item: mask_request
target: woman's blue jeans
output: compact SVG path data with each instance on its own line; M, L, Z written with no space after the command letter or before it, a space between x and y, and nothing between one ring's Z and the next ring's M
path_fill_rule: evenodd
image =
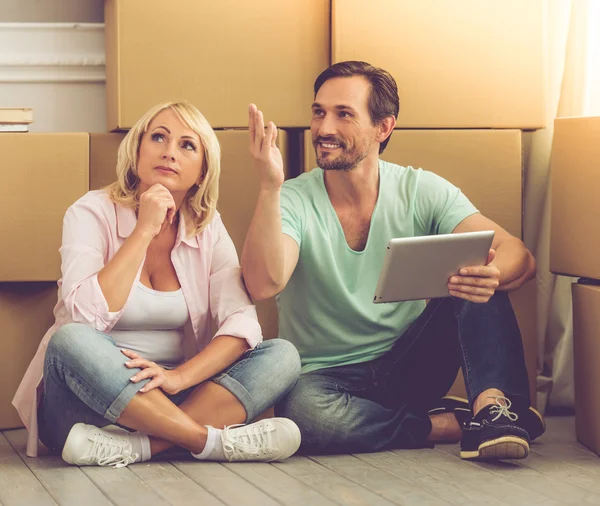
M82 422L101 427L116 422L131 399L148 380L133 384L130 379L139 369L129 369L124 365L129 359L122 354L110 336L84 324L74 323L61 327L49 341L45 359L44 376L44 391L38 412L40 440L48 447L55 450L62 449L71 428L75 423ZM246 352L240 359L224 371L210 379L233 393L246 410L248 422L252 420L274 404L295 385L300 371L300 360L296 347L280 338L261 342L255 349ZM173 396L169 396L175 404L180 404L195 387L192 387Z

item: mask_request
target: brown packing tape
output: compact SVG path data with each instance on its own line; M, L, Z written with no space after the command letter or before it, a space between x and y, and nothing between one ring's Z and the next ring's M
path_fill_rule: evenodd
M20 427L22 424L15 409L11 404L12 399L21 380L43 336L54 321L52 310L57 301L57 285L53 282L45 283L0 283L0 329L2 337L0 341L0 356L4 357L0 371L0 383L2 387L0 391L0 429Z
M0 236L7 238L0 249L0 281L54 281L60 279L60 260L59 249L61 242L63 218L67 208L87 191L89 174L89 137L87 133L37 133L19 134L3 133L0 138L3 168L11 170L3 170L2 183L6 189L0 202Z

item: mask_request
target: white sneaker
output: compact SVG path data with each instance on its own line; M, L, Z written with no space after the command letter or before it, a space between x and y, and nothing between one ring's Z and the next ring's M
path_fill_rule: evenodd
M64 446L62 454L63 460L70 464L81 466L90 465L124 467L136 461L139 457L138 453L133 453L129 434L126 430L113 426L109 430L82 423L77 423L71 429Z
M224 428L221 434L224 454L228 461L258 461L267 462L286 459L295 453L300 446L301 436L299 428L292 420L285 418L270 418L246 425L234 425Z

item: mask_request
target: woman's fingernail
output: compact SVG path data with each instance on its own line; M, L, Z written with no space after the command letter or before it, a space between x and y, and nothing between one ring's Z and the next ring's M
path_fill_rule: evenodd
M137 381L137 377L135 375L129 379L132 381L133 382Z

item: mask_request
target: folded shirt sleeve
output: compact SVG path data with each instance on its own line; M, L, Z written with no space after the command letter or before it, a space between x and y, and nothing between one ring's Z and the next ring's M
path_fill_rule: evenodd
M212 258L210 273L210 306L211 314L216 323L218 329L214 337L221 335L227 335L245 339L252 350L263 338L255 307L251 301L242 279L241 270L235 247L220 218L216 216L214 224L214 236Z
M62 245L60 249L62 274L61 295L70 318L74 322L85 323L93 326L100 331L105 331L119 315L121 312L109 312L109 308L98 281L98 273L106 264L109 223L99 207L94 206L92 202L85 201L85 197L71 206L66 212L63 222L63 232Z

